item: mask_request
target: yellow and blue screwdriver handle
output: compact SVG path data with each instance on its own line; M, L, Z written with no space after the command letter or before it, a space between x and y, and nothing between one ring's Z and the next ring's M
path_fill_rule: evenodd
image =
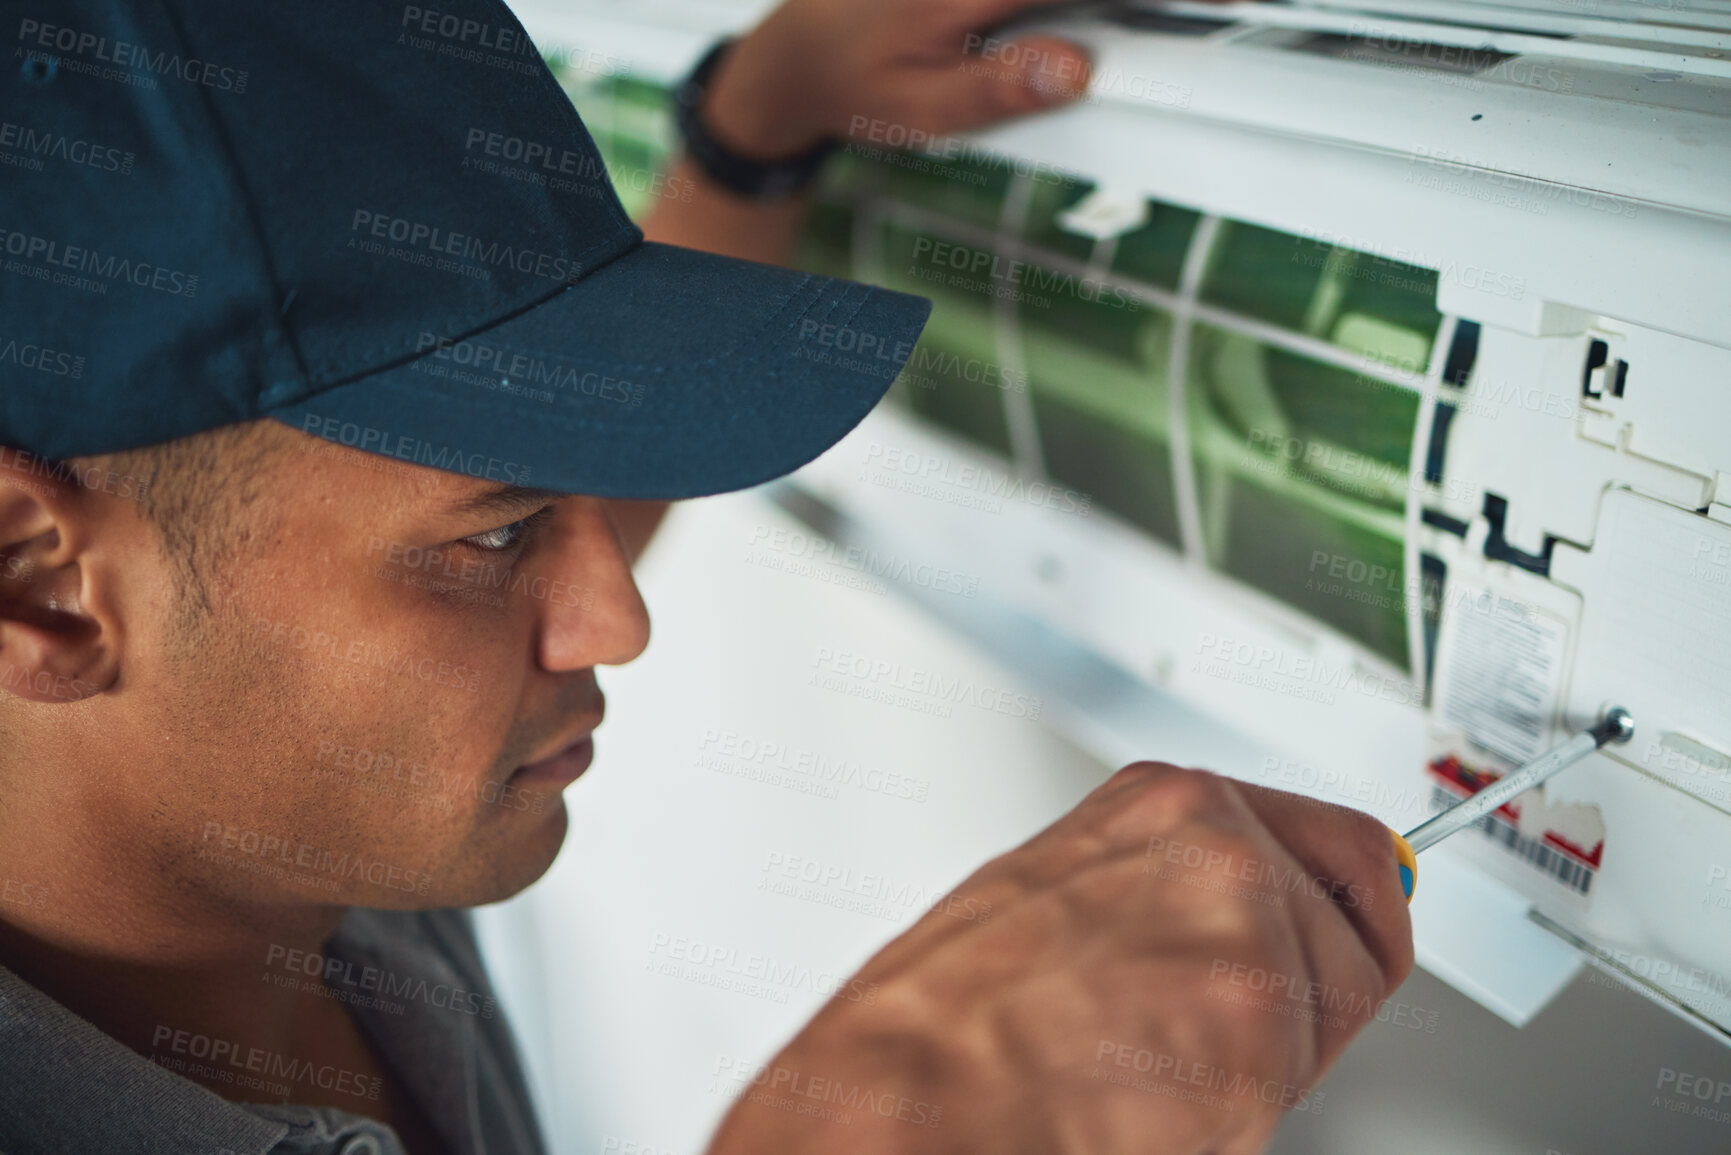
M1478 823L1508 801L1534 787L1608 743L1627 743L1634 733L1634 721L1627 710L1619 706L1609 708L1595 726L1576 735L1466 799L1446 809L1403 835L1391 829L1403 891L1409 903L1416 889L1417 854L1459 830Z
M1416 853L1407 839L1399 833L1390 828L1390 833L1393 839L1402 888L1409 905L1416 888L1417 866Z

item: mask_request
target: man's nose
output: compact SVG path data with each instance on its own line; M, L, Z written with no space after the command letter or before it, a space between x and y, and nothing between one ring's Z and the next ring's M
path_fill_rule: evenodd
M628 555L605 502L596 498L569 497L549 533L544 575L551 579L536 645L538 663L549 672L564 672L599 665L620 665L632 661L646 649L650 633L650 617L634 580Z

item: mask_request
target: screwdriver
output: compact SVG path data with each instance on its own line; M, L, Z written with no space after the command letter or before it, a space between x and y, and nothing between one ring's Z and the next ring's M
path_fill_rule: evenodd
M1404 892L1409 903L1416 887L1416 854L1460 830L1477 823L1504 804L1610 742L1627 743L1635 732L1631 713L1619 706L1608 709L1596 726L1580 732L1511 773L1401 835L1391 829Z

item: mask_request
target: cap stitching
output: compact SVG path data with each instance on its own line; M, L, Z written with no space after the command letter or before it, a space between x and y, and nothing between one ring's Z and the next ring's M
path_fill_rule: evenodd
M608 422L595 419L548 414L544 419L546 423L568 429L589 428L636 428L652 431L660 431L676 427L664 422ZM484 408L491 412L498 412L498 406L487 404L482 398L448 394L439 396L439 403L451 402L466 408ZM425 401L428 395L407 382L386 380L375 383L378 387L395 392L405 393ZM845 324L859 314L878 291L875 287L869 287L858 304L841 323ZM739 365L741 369L749 368L769 354L769 349L764 349L754 358ZM802 318L816 302L815 297L801 314ZM749 406L746 411L755 412L762 406ZM838 306L843 298L836 298L832 307ZM776 376L783 375L772 368L771 373Z
M787 291L776 306L756 328L739 335L726 350L700 361L688 361L672 363L658 362L624 361L605 358L585 358L586 364L611 368L660 373L709 365L733 355L741 345L771 326L791 306L798 301L805 287L818 278L808 272ZM531 350L518 346L510 346L515 351L530 351L572 358L572 353L565 351ZM832 297L827 291L811 298L806 307L807 312L818 300L845 298L845 293ZM836 279L828 279L831 283L846 286L852 283Z
M612 256L602 262L578 281L558 286L544 296L533 297L527 301L512 300L497 314L455 338L462 340L501 325L543 305L641 245L641 232L631 225L637 236ZM347 373L333 381L322 377L310 377L309 382L317 391L358 380L375 373L386 371L420 358L420 352L409 349L410 343L419 339L419 334L358 351L349 360L361 360L385 354L408 352L413 354L391 363L369 365L358 370L334 370ZM615 235L582 251L574 260L585 264L596 252L602 252L622 238ZM470 319L451 313L428 323L442 329L448 321L461 325L470 323Z
M614 368L661 373L710 365L731 357L751 338L773 327L779 317L800 300L804 289L816 279L814 275L807 273L789 291L778 306L754 329L740 335L727 350L705 359L672 363L662 362L633 362L599 359L595 363ZM849 282L831 279L829 283L843 286L842 293L831 296L828 292L828 286L823 286L817 294L810 297L796 320L801 319L822 300L845 300Z
M818 277L806 272L786 294L777 306L756 328L741 334L728 349L703 360L679 362L673 364L625 361L602 358L590 358L587 363L597 366L658 374L710 365L734 355L742 344L774 325L778 317L799 300L803 290ZM574 286L565 286L554 294L528 307L455 339L461 341L480 335L551 302L561 292L570 291ZM422 358L425 353L395 363L366 370L332 385L351 384L379 372L385 372ZM828 283L844 287L837 299L845 299L847 287L855 283L837 279L826 279ZM801 317L819 301L825 299L825 292L809 298ZM560 356L574 356L562 352Z

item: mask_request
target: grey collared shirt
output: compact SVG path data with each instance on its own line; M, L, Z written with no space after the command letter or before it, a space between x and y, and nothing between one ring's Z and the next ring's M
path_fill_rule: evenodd
M152 1059L133 1051L0 966L0 1151L7 1155L113 1152L172 1155L404 1155L395 1133L382 1123L336 1109L229 1101L168 1068L197 1062L225 1073L217 1076L269 1099L284 1080L319 1076L196 1036L168 1034ZM467 911L393 912L354 910L318 957L281 955L267 962L260 980L320 990L344 1003L453 1155L543 1155L544 1150L519 1057L483 967Z

